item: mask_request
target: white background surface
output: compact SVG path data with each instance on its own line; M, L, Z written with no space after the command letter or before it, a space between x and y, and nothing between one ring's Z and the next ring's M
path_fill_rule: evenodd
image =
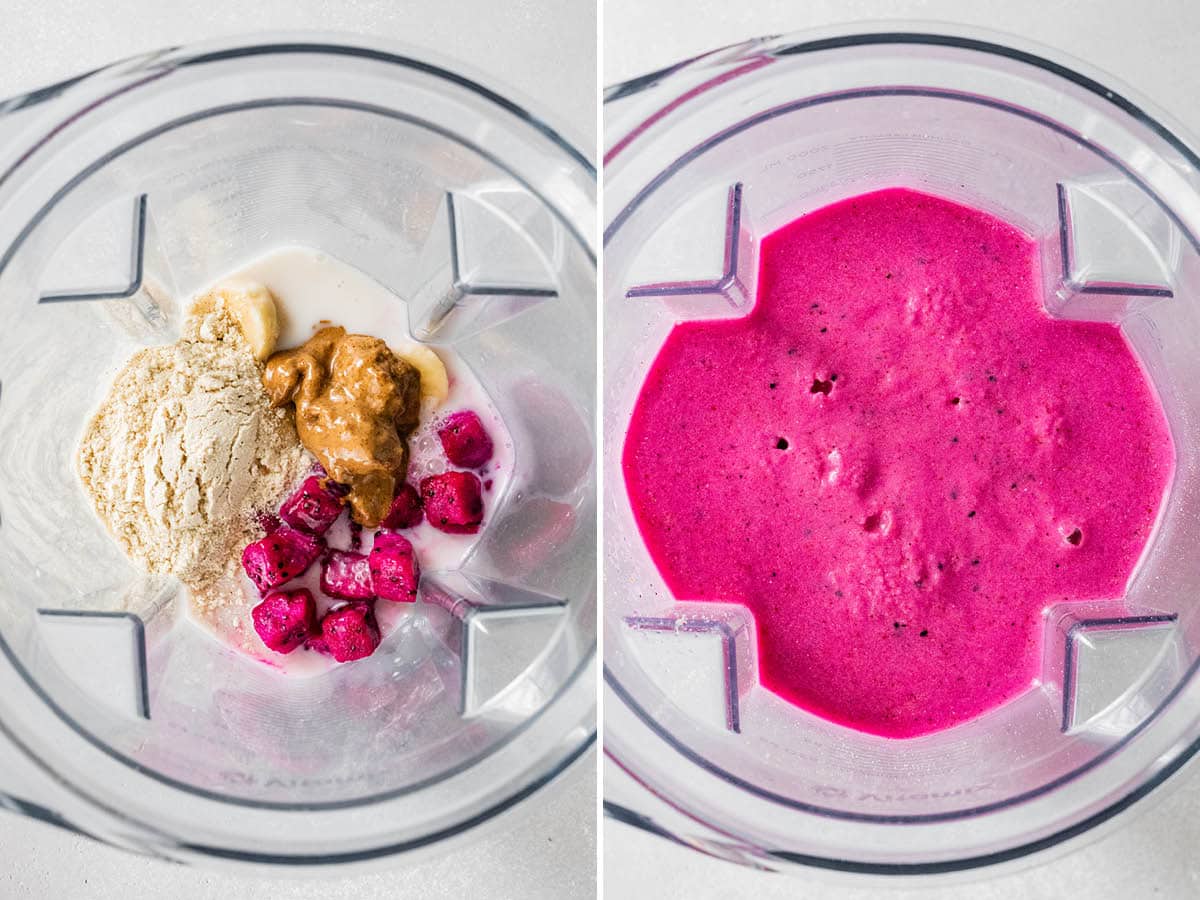
M171 0L0 0L0 99L80 73L122 57L173 45L248 31L314 29L364 32L433 50L500 78L537 102L592 157L595 128L595 6L593 0L458 0L358 0L204 0L198 3ZM168 898L175 900L240 900L312 898L327 900L418 897L422 900L509 898L568 900L595 896L595 754L592 750L557 782L540 792L476 846L454 855L389 872L305 883L260 881L190 870L128 855L0 811L0 897L66 900Z
M901 19L952 21L1007 31L1055 47L1110 72L1154 101L1200 135L1200 3L1190 0L864 0L606 0L604 16L604 82L610 84L745 38L854 21ZM1119 829L1079 851L1048 866L978 884L908 890L833 886L828 881L758 873L705 857L615 823L605 823L605 895L613 900L638 900L656 898L788 900L866 900L879 897L888 900L1047 900L1071 897L1094 899L1159 897L1173 900L1200 897L1200 764L1194 761L1132 814Z

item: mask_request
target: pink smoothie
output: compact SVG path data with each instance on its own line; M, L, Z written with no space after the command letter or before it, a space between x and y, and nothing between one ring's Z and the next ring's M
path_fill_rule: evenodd
M757 304L745 319L681 323L671 333L650 370L630 422L622 461L628 492L645 543L676 599L744 603L757 619L761 683L785 699L825 718L874 734L909 738L971 719L1029 689L1040 670L1042 609L1051 602L1120 598L1154 525L1173 468L1173 448L1161 408L1135 357L1114 324L1053 320L1042 310L1036 246L1024 233L987 214L909 190L891 189L846 200L804 216L763 240Z

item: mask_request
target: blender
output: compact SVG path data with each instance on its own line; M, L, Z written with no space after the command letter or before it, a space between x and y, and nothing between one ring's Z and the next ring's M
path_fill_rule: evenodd
M595 171L587 158L538 113L463 68L372 40L303 34L226 41L153 53L0 104L0 304L10 325L0 337L0 704L1 803L129 850L182 862L295 868L361 863L458 845L561 773L594 742L595 557L594 414L595 402ZM362 270L395 295L395 312L416 340L451 351L476 375L512 435L513 476L460 567L426 573L420 598L372 657L310 678L289 678L219 643L183 618L179 583L138 572L97 522L73 471L78 436L114 372L134 351L178 338L182 302L215 277L280 245L309 246Z
M778 37L734 45L609 89L606 98L604 329L605 790L608 815L713 855L766 870L812 869L872 876L966 873L1058 851L1082 835L1094 836L1121 811L1169 778L1199 747L1200 613L1193 602L1200 575L1195 559L1200 490L1196 458L1200 360L1200 158L1174 123L1107 77L998 36L969 32L899 30L882 33L825 32ZM980 209L1015 225L1039 243L1045 309L1050 316L1118 324L1161 399L1177 453L1175 472L1155 530L1123 595L1047 605L1042 613L1042 673L1031 690L975 719L936 734L897 741L854 731L792 706L758 684L754 619L737 603L675 603L637 533L620 468L621 450L636 395L664 338L678 321L740 316L753 305L759 240L788 222L837 200L887 187L908 187Z

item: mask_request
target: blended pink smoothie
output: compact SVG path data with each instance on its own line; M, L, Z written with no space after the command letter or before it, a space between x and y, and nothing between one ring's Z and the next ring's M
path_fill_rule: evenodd
M889 189L839 202L798 219L763 240L757 303L745 319L683 323L674 328L649 371L630 422L622 461L628 492L644 540L675 599L743 603L757 622L760 679L765 687L806 710L855 729L892 737L921 736L969 720L1028 690L1040 671L1042 611L1049 603L1121 598L1155 523L1173 468L1173 447L1158 400L1116 325L1051 319L1042 308L1036 246L1025 234L986 213L905 189Z

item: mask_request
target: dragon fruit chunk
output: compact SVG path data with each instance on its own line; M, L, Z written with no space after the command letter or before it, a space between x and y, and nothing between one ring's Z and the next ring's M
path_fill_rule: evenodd
M416 600L420 576L420 568L413 551L413 545L401 535L381 531L376 534L369 560L369 566L374 592L379 598L395 602L412 602Z
M411 484L403 483L398 490L387 515L381 522L381 527L392 529L402 529L414 527L420 523L424 516L420 494Z
M321 621L321 637L309 645L321 652L323 647L337 662L346 662L370 656L378 646L381 640L378 625L369 605L364 603L350 603L328 612Z
M436 528L446 533L465 534L476 533L483 518L483 506L480 481L473 473L449 471L422 479L420 486L427 519Z
M322 564L320 587L323 592L331 597L353 600L370 600L376 596L372 583L372 575L367 556L360 553L335 550L328 554Z
M252 609L252 620L255 631L269 649L282 654L287 654L304 644L317 630L316 605L311 593L304 589L285 592L273 592Z
M305 649L319 653L326 656L330 656L331 652L327 642L323 635L318 633L317 635L309 639L305 645Z
M280 507L279 514L282 520L294 528L315 535L323 535L338 518L343 508L341 500L336 490L331 490L329 482L316 475L311 475L300 486Z
M272 534L278 530L281 524L279 517L275 514L263 511L259 511L255 516L256 522L266 535Z
M477 468L485 464L493 455L493 443L478 415L472 411L458 411L446 417L438 431L438 435L447 458L453 465L465 468Z
M263 594L303 574L321 554L323 543L320 538L296 530L283 524L277 530L263 538L246 546L241 557L242 566L248 576Z

